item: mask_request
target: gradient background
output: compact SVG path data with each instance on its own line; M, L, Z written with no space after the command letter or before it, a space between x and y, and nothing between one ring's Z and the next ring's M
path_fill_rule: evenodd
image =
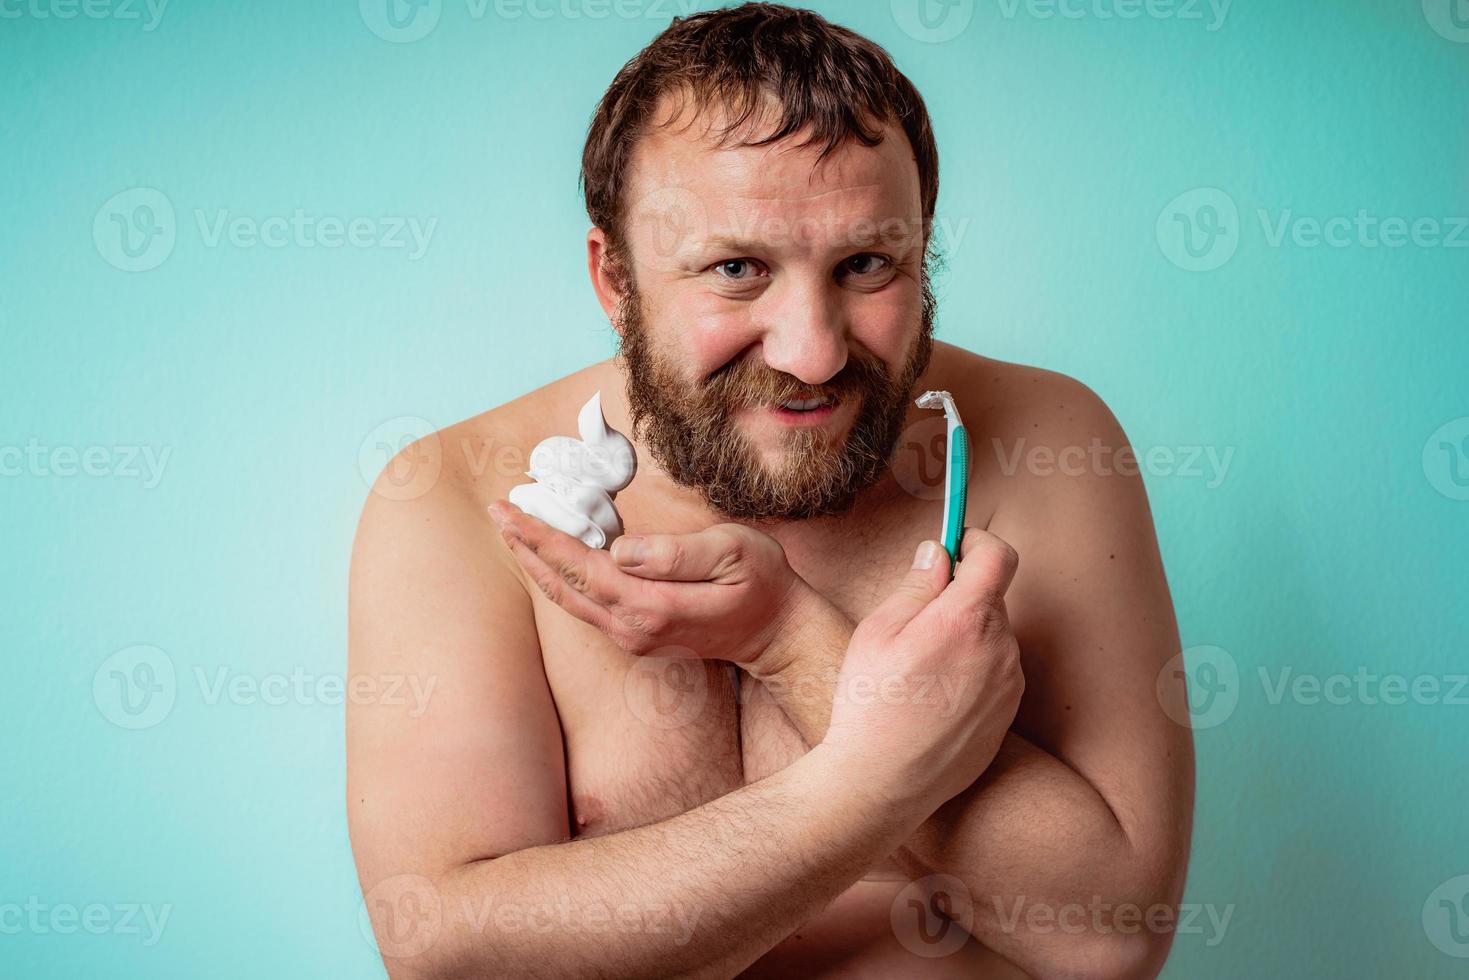
M586 282L577 162L591 108L617 68L666 23L678 3L628 0L615 10L559 0L535 8L434 0L402 31L387 25L383 0L208 2L70 8L64 0L0 0L0 215L0 529L6 682L0 732L0 974L17 977L382 976L364 933L344 814L342 708L309 694L274 704L211 694L198 678L342 677L348 549L367 484L405 434L470 416L612 352L611 334ZM1469 1L1236 0L1226 12L1164 4L1122 20L1112 0L1072 0L1073 19L1010 0L961 1L926 29L912 0L812 4L884 44L929 100L944 163L939 215L950 237L938 336L987 354L1078 376L1108 401L1140 451L1212 449L1228 469L1157 464L1145 471L1195 689L1199 795L1187 902L1231 917L1221 941L1212 928L1178 936L1167 977L1462 977L1469 957L1469 691L1442 703L1466 665L1465 553L1469 553L1469 249L1469 177ZM314 218L433 221L428 248L233 244L207 234L221 214L258 221L300 210ZM1382 704L1353 687L1342 705L1271 695L1284 672L1439 678L1439 703ZM1387 247L1354 229L1336 246L1272 240L1278 222L1359 214L1440 221L1444 240ZM65 934L21 920L27 904L170 907L159 942L119 927ZM145 219L162 232L130 260L114 222ZM112 671L153 686L153 700L122 700ZM155 480L126 456L135 450L167 461ZM68 475L92 447L91 474Z

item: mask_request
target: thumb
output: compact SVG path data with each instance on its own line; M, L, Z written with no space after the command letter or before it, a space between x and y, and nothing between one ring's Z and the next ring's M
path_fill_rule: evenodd
M609 552L622 571L646 579L687 582L717 581L740 570L742 566L764 543L754 538L757 533L738 525L719 524L694 533L672 534L654 534L620 537L613 542ZM772 539L769 544L779 547Z
M864 620L887 633L897 633L944 590L949 581L950 560L947 552L939 542L925 539L918 547L912 566L890 595Z

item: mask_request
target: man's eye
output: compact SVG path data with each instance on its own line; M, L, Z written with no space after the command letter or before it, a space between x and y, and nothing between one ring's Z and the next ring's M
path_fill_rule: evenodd
M846 271L859 276L870 276L885 272L891 263L886 257L871 253L866 253L854 256L846 261Z
M744 259L736 259L719 262L712 267L716 274L722 278L737 280L749 279L758 274L758 268L754 260Z

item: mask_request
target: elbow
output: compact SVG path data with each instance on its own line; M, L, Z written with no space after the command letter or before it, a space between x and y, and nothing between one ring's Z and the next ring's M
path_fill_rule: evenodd
M1038 919L1034 924L1027 962L1016 962L1038 980L1153 980L1160 974L1171 950L1173 936L1180 923L1178 897L1171 889L1144 887L1121 892L1128 898L1092 895L1088 901L1077 900L1060 907L1053 919Z
M1084 907L1079 901L1066 908L1067 914L1059 915L1044 943L1033 944L1034 958L1028 963L1018 963L1039 980L1153 980L1160 974L1169 955L1180 911L1176 898L1150 890L1145 901L1106 901L1095 895Z
M383 956L382 958L389 980L462 980L485 975L470 968L462 962L455 962L444 956L423 955L406 959Z
M1073 938L1073 942L1051 950L1046 962L1034 964L1035 975L1046 980L1153 980L1161 971L1171 945L1171 934L1158 934L1144 929L1133 933L1115 932Z

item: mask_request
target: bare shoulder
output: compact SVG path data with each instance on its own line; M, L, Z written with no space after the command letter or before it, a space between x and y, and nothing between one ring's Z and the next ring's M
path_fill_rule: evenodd
M1126 444L1126 436L1110 408L1100 396L1082 381L1057 371L985 357L953 347L950 363L956 393L972 442L972 455L976 478L990 480L997 476L1010 480L1045 476L1059 471L1051 461L1066 457L1066 471L1078 475L1075 462L1079 454L1096 454L1097 443L1113 453Z
M1125 561L1151 577L1162 577L1150 507L1136 458L1121 424L1104 400L1084 382L1055 371L988 358L955 348L948 363L971 440L971 501L983 501L990 529L1020 551L1022 567L1069 579L1090 563L1098 574L1111 574Z
M605 362L580 370L478 414L435 431L402 448L381 470L369 493L358 525L358 552L378 538L408 535L453 538L497 559L518 574L518 569L485 510L492 501L505 497L512 486L525 482L530 451L546 436L565 432L569 419L575 418L576 396L602 383L609 364Z
M1064 499L1076 507L1089 500L1093 506L1105 506L1104 498L1115 495L1140 497L1143 492L1125 432L1106 402L1084 382L1058 371L986 357L945 344L942 370L934 375L956 395L971 441L971 501L988 503L989 512L1001 517L1041 516ZM1107 476L1105 483L1091 478Z

